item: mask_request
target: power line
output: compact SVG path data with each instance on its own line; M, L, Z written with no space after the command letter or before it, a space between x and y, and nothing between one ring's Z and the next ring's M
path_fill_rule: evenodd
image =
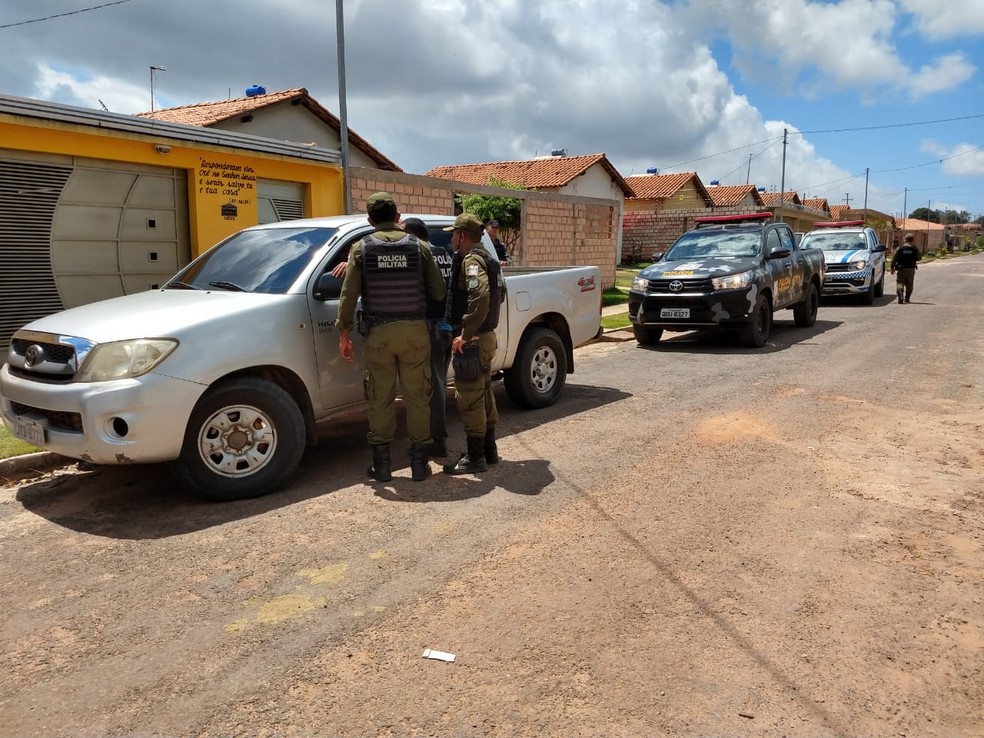
M107 2L96 6L89 7L67 12L29 20L0 25L0 30L54 19L82 13L129 2L132 0L115 0L111 2Z
M793 131L792 133L802 135L813 134L851 132L910 127L968 120L982 118L984 118L984 114L975 114L975 115L926 121L880 125L850 128L832 129L824 129L800 131Z

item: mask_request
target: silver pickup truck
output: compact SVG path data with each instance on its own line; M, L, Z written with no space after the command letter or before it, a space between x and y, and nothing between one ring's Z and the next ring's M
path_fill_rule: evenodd
M364 216L333 217L288 221L246 229L221 242L180 271L160 289L92 303L36 320L13 335L6 363L0 370L0 416L16 436L49 451L98 464L170 462L179 480L207 498L226 500L254 497L274 490L296 469L306 445L317 443L317 425L363 401L363 363L349 364L339 356L336 320L341 282L329 272L346 258L351 245L372 231ZM599 335L602 286L597 266L504 269L507 296L498 328L499 348L493 370L502 374L507 395L518 405L533 409L555 402L573 368L573 349ZM450 237L442 229L454 222L451 216L421 215L437 244ZM362 357L360 336L353 334L357 357Z

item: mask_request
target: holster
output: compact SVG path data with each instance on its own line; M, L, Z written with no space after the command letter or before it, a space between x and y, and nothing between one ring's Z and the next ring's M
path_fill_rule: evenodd
M455 378L464 381L474 381L482 377L486 370L481 361L480 350L477 341L466 343L461 353L454 353L452 356L452 365Z

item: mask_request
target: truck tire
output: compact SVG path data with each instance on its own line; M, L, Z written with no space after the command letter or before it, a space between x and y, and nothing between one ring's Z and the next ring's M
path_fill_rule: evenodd
M793 309L795 324L800 327L811 327L815 324L817 317L819 302L819 295L815 283L811 282L808 288L807 295L803 301L795 305Z
M201 496L216 501L242 500L267 494L277 488L298 465L305 449L305 426L301 412L293 398L281 386L257 377L241 377L220 384L209 390L199 401L189 419L180 456L170 467L179 481Z
M523 336L513 364L504 374L504 386L511 401L520 407L534 409L550 406L556 401L566 382L567 370L567 355L564 344L556 332L546 327L536 327L531 329Z
M862 304L869 306L874 304L875 294L875 284L872 280L872 285L866 292L861 295ZM873 281L874 279L874 275L871 276Z
M654 328L642 326L633 326L634 337L639 345L652 345L658 343L664 330L660 328Z
M771 306L767 298L760 294L757 299L751 315L750 321L741 334L742 343L748 347L760 348L765 345L771 332L773 316Z

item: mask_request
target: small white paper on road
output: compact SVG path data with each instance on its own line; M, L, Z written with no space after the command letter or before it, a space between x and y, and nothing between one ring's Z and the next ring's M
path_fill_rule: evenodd
M455 654L450 653L427 648L425 648L422 655L425 658L433 659L448 662L455 662Z

